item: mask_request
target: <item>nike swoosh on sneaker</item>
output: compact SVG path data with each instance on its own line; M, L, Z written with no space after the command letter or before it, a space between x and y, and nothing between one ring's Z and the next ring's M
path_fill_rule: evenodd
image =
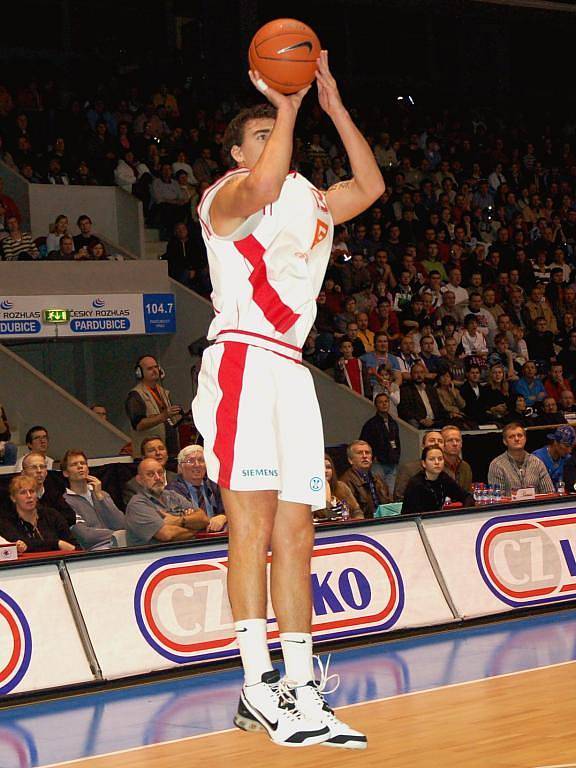
M309 41L301 41L281 49L277 51L277 54L282 54L290 52L298 49L303 47L307 48L310 54L312 50L312 43Z

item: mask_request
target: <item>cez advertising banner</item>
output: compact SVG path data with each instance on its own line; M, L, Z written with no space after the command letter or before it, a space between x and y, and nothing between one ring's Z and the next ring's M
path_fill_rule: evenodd
M172 553L161 552L117 558L113 570L103 561L69 562L68 569L96 654L105 677L118 677L182 664L224 659L238 655L231 611L226 592L227 552L223 547L201 547ZM315 642L380 633L388 630L448 622L453 619L427 559L416 525L410 522L401 522L379 530L366 528L321 535L317 538L312 561L313 631ZM268 636L271 647L279 647L279 631L269 600L268 619Z
M0 341L11 339L32 339L140 334L153 334L174 333L176 329L176 308L174 295L170 293L156 294L59 295L53 296L0 296Z
M564 602L576 598L576 510L572 507L552 508L529 506L525 510L517 509L499 513L497 509L462 516L424 521L424 528L458 612L465 618L502 612L517 608Z

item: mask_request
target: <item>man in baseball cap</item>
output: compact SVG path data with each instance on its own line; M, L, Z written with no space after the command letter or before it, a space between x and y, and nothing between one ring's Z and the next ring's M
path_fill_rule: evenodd
M562 425L557 427L553 433L547 434L547 438L552 441L549 445L541 448L533 452L533 455L540 459L544 463L555 488L563 478L564 469L565 465L568 460L573 448L576 443L576 432L574 428L568 425Z

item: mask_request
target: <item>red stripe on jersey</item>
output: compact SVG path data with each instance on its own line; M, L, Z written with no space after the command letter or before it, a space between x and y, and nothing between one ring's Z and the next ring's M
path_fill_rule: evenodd
M248 346L240 343L226 342L220 364L218 375L218 382L222 393L222 397L216 412L216 435L213 450L219 461L220 465L218 484L225 488L229 488L234 461L235 441L237 433L239 404L240 400Z
M250 263L253 269L249 279L253 287L253 299L260 308L269 322L274 326L275 330L281 333L285 333L296 323L300 316L284 303L276 291L269 282L264 258L265 248L252 234L243 239L233 242L236 248Z

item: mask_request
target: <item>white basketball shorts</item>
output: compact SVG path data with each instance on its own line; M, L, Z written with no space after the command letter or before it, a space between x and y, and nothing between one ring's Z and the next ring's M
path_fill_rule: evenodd
M216 342L204 352L198 382L198 391L192 405L195 424L203 437L208 476L222 487L237 491L278 490L278 499L311 505L313 510L325 508L324 442L321 416L311 374L303 365L269 350L233 341Z

